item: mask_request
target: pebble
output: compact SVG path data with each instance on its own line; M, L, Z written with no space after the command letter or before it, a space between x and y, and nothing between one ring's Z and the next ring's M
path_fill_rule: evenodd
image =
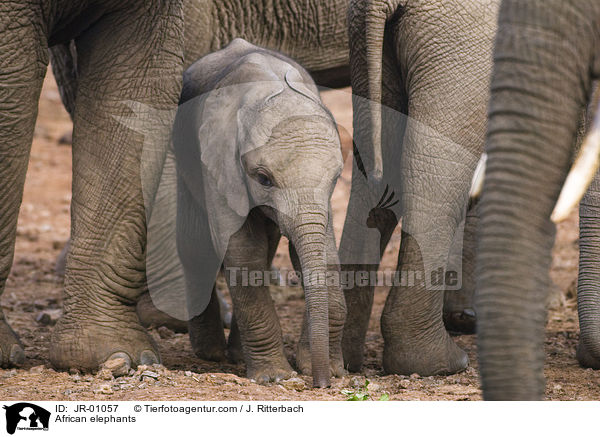
M365 381L364 378L357 376L352 377L352 378L350 383L351 387L358 388L362 387L365 385Z
M96 393L109 395L114 393L114 392L110 385L106 384L102 384L104 385L100 385L94 392Z
M103 364L103 368L110 372L115 378L127 375L129 371L129 366L124 358L116 358L107 361Z
M37 314L35 320L39 323L46 326L50 325L54 325L62 315L62 310L58 309L48 309Z
M294 390L299 392L305 390L306 388L306 384L303 379L302 379L298 377L294 377L283 381L282 380L281 385L285 388L289 390Z
M109 369L105 368L101 368L98 372L96 376L100 379L105 380L111 380L113 379L113 375L112 373Z
M146 378L150 378L156 380L158 380L159 376L159 374L155 372L147 370L141 373L140 379Z
M34 374L38 374L43 372L45 370L45 366L43 365L37 365L39 366L35 366L31 368L30 368L29 372Z
M161 339L169 339L174 337L174 332L172 331L168 328L164 326L161 326L157 328L157 331Z

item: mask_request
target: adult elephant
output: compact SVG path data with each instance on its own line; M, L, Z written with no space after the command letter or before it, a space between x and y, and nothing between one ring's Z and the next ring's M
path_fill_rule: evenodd
M478 340L484 399L526 400L543 398L544 393L544 353L545 301L549 288L548 276L554 232L550 217L572 158L581 114L589 100L593 79L600 77L600 3L594 0L504 0L500 9L498 34L496 42L486 149L488 155L486 175L481 198L481 223L477 270ZM578 287L578 300L581 330L578 358L583 363L597 367L600 362L598 258L600 236L598 218L600 203L600 185L596 179L580 205L580 269Z
M292 58L309 71L318 85L330 87L341 87L350 85L348 43L346 19L349 0L332 0L328 1L314 0L239 0L224 2L213 0L184 0L184 67L186 68L203 56L223 48L235 38L242 38L253 44L280 52ZM53 69L65 107L72 114L77 89L78 71L78 47L73 41L68 42L52 47L50 53Z
M180 92L183 61L182 32L182 1L165 0L97 1L42 0L37 2L2 2L0 8L0 157L0 293L4 288L13 258L17 219L37 112L37 105L48 62L48 48L75 39L77 47L79 79L74 113L72 246L67 265L64 289L64 315L54 329L50 350L52 363L59 368L93 369L115 354L127 356L133 364L158 362L158 353L152 340L139 323L133 305L143 290L146 211L140 178L142 137L120 124L117 119L130 110L122 102L128 100L163 110L163 120L145 120L157 128L157 134L167 139ZM2 366L21 364L24 359L23 346L0 312L0 345ZM161 168L166 152L166 142L146 165ZM159 180L148 180L149 193L156 188Z
M472 259L461 264L462 253L473 254L475 215L473 209L467 214L467 194L472 175L484 145L487 101L493 37L496 29L497 1L356 0L351 2L349 12L351 71L353 93L355 158L350 201L340 248L341 269L356 272L377 270L381 255L398 221L402 216L402 238L398 263L399 280L393 282L381 319L384 344L383 366L388 373L432 375L458 372L468 365L468 357L451 339L445 328L442 316L445 293L447 322L461 330L461 322L474 323L474 313L468 299L472 291ZM364 342L373 300L373 283L355 284L346 291L348 315L343 338L344 360L350 371L357 371L362 367Z
M309 71L318 85L333 87L350 85L347 22L348 0L334 0L325 2L320 0L239 0L228 2L209 0L184 0L184 64L186 68L203 56L221 49L236 38L242 38L253 44L286 54L295 60ZM200 344L194 340L204 338L217 339L222 337L221 317L215 309L216 297L209 304L208 311L199 317L199 311L206 306L202 298L194 302L187 302L187 308L179 304L186 300L182 273L174 263L166 264L162 256L154 257L154 253L149 253L147 262L150 273L148 279L151 296L144 294L139 301L138 313L145 326L166 325L178 331L185 330L187 319L196 316L190 328L193 348L196 354L205 359L221 355L206 352L214 347ZM63 102L69 113L73 115L78 92L79 70L79 46L73 40L51 47L50 57Z

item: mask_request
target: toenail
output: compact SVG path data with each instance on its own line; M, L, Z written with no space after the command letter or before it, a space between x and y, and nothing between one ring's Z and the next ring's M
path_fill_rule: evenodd
M474 310L470 309L466 309L462 312L464 312L464 314L470 317L475 317L475 314Z
M149 350L145 350L141 352L140 357L140 364L145 365L147 365L158 364L160 361L157 356L153 351Z
M20 346L16 344L11 347L11 349L9 357L9 362L13 365L21 365L24 363L25 359L25 354L21 346Z
M129 355L127 353L123 352L116 352L118 353L114 353L104 362L106 362L117 359L123 359L128 367L131 368L131 359Z

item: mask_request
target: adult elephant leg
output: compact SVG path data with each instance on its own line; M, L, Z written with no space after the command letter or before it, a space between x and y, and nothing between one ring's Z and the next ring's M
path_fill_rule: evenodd
M182 67L181 1L137 1L115 13L103 16L77 38L79 78L74 124L73 165L72 246L68 256L64 287L64 314L54 329L49 357L56 368L95 369L104 361L114 356L124 357L131 365L157 363L159 358L155 344L140 324L134 307L145 286L146 213L144 201L150 201L157 188L180 90ZM131 116L145 127L151 126L153 130L146 138L125 126L122 120ZM142 168L147 169L145 184L142 188ZM143 162L142 157L145 145L151 148ZM132 102L140 111L131 115Z
M365 91L364 51L360 50L353 54L352 68L358 70L353 76L354 143L354 155L352 173L352 187L339 250L342 277L347 283L343 284L347 310L346 322L344 326L342 344L345 367L352 372L359 372L363 365L365 339L372 310L374 294L374 283L357 283L358 272L368 272L370 278L378 269L381 258L396 226L400 215L398 204L398 174L395 170L400 158L400 149L397 145L397 139L404 136L406 101L396 63L396 57L391 46L385 45L381 62L382 74L385 79L382 85L382 104L381 112L383 129L381 133L382 143L382 158L384 166L384 179L379 184L368 180L364 163L372 158L374 147L370 136L369 99Z
M480 203L481 217L476 271L477 283L476 306L478 313L478 348L484 398L490 400L540 400L544 394L544 352L545 304L549 286L549 271L554 230L550 217L571 161L580 115L588 100L592 79L590 72L599 73L597 53L600 7L595 0L578 1L540 0L528 1L504 0L500 9L499 29L495 47L486 151L488 155L485 180Z
M14 3L8 2L0 5L0 39L3 47L0 56L0 178L1 182L0 187L0 296L4 290L13 260L18 212L21 203L31 144L37 112L38 101L47 64L46 39L42 34L41 11L34 8L15 8ZM23 346L9 325L4 314L0 308L0 366L4 367L22 364L25 358ZM17 27L14 23L27 23Z
M253 272L270 272L269 247L269 236L273 234L272 228L277 226L255 207L250 213L241 229L231 236L224 261L226 278L233 302L233 312L239 331L244 359L247 369L247 377L263 384L273 381L278 381L290 377L293 371L284 354L281 328L269 290L265 283L253 284Z
M407 93L409 119L402 145L400 164L396 169L401 178L402 237L398 268L407 281L391 288L382 316L382 332L385 340L384 367L387 372L404 374L415 372L424 375L458 372L468 365L467 355L455 345L445 329L442 318L444 292L460 289L462 268L458 268L462 255L468 190L471 178L483 147L492 46L497 14L494 2L441 2L435 9L426 1L408 2L394 28L398 61ZM430 36L439 34L440 28L444 35L442 40Z
M456 334L471 334L475 333L476 315L474 308L475 278L474 272L475 268L475 260L476 232L479 219L477 213L477 207L475 205L467 211L462 249L462 265L457 267L455 271L462 270L462 284L459 290L447 290L444 294L444 304L443 311L444 325L449 332Z
M344 360L342 352L342 337L344 325L346 318L346 299L341 290L340 263L334 237L333 225L331 220L332 216L330 211L326 245L328 272L332 280L328 287L329 327L329 363L331 376L340 377L346 373L344 369ZM312 374L312 364L310 350L309 327L309 320L308 311L305 309L301 334L297 350L297 366L302 374ZM295 271L301 271L301 264L294 246L290 244L290 255Z
M600 178L597 174L586 194L580 203L580 209L579 272L577 297L580 328L580 337L577 352L577 359L582 366L600 369L600 229Z

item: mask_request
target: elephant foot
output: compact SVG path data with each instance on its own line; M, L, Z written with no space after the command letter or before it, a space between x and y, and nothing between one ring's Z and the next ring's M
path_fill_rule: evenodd
M595 370L600 370L600 362L591 355L583 344L582 340L579 340L576 353L576 358L581 366L587 368L591 368Z
M5 320L0 320L0 364L2 368L18 366L23 364L25 360L25 355L23 346L15 332L12 329Z
M356 333L348 327L344 327L344 332L342 342L342 346L344 366L349 372L355 373L359 373L362 368L364 360L364 356L365 336L361 331L360 335Z
M222 362L226 360L226 346L224 334L221 324L213 326L207 326L202 319L203 315L192 318L189 322L189 333L192 349L198 358L208 361Z
M449 312L444 311L443 315L443 319L446 330L451 333L456 335L467 334L474 334L476 331L476 316L474 311L467 307L465 310Z
M244 361L244 359L239 329L235 320L235 318L232 318L230 334L229 334L227 346L227 357L230 362L236 364Z
M149 329L164 326L175 332L182 333L188 332L188 322L174 318L159 310L153 303L149 293L144 293L137 303L136 311L141 323L144 327Z
M149 365L160 363L160 357L156 344L143 327L139 323L133 310L121 315L123 318L106 320L105 313L103 323L97 321L89 316L85 319L75 317L67 314L59 320L52 334L50 352L50 361L57 370L65 370L73 368L85 371L92 371L98 369L106 361L117 358L124 358L129 367L134 368L140 365Z
M409 375L415 373L421 376L443 375L454 374L466 369L469 363L468 355L457 346L444 329L440 327L440 331L433 339L430 335L421 341L410 335L394 336L385 340L383 359L383 366L386 373L393 374Z
M299 371L302 374L312 376L312 363L310 351L308 344L299 343L298 346L296 356L296 364ZM334 351L330 346L330 356L329 360L330 374L331 377L342 377L347 374L347 373L344 367L344 360L340 349L338 347L338 351Z
M247 366L247 377L257 383L263 385L273 382L279 382L290 378L296 375L292 368L285 358L286 357L280 357L282 358L267 362L254 362Z

